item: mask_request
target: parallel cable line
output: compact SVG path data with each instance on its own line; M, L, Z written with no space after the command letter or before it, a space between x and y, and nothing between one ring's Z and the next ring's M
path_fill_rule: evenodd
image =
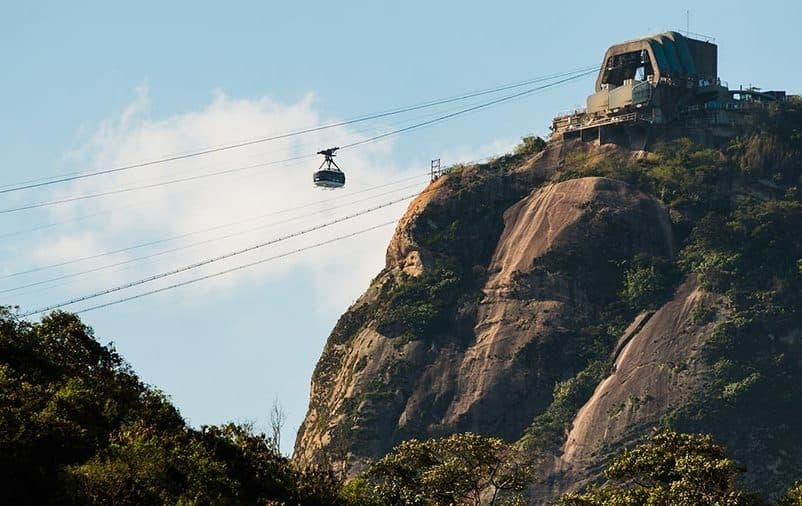
M381 227L396 223L397 219L356 232L297 249L289 252L265 259L197 278L158 289L109 302L83 309L76 313L81 313L110 306L139 298L214 277L279 258L287 256L357 235ZM56 305L19 315L25 317L55 309L74 303L103 295L148 282L150 278L112 289ZM388 206L432 191L430 188L419 193L410 195L397 200L377 207L362 211L361 215L379 208ZM466 162L471 164L480 163L492 157ZM165 277L175 272L170 272L150 277L153 278ZM314 228L320 228L335 223L331 222ZM338 220L344 221L355 216L353 215ZM180 272L193 267L189 267L176 271ZM302 232L293 235L299 235L306 232Z
M456 117L461 115L480 110L529 95L533 93L569 82L591 74L596 70L575 75L549 84L532 88L477 105L466 108L431 119L365 139L344 145L339 149L347 149L377 141L398 134L411 131ZM162 186L169 184L194 180L241 171L249 169L309 158L317 156L315 154L298 156L283 160L263 163L188 177L175 179L153 184L114 190L92 194L88 194L69 198L36 203L0 210L0 214L5 214L75 201L102 196Z
M0 280L67 265L83 261L90 260L167 242L199 234L261 219L311 207L346 198L356 195L407 182L411 180L429 176L429 172L408 177L356 191L346 195L320 201L315 201L300 205L251 217L197 230L174 236L136 244L113 250L63 261L56 263L27 269L4 275L0 275ZM354 200L351 204L362 202L369 199ZM370 198L386 195L389 191L374 196ZM17 290L15 288L8 290L2 290L0 293Z
M387 222L341 236L337 237L266 258L196 278L188 280L138 294L82 309L75 313L78 314L115 305L191 284L210 279L289 256L353 237L384 227L395 224L395 220Z
M58 221L46 223L33 227L0 234L0 239L18 236L67 224L86 220L114 212L139 207L144 203L149 202L146 200L132 203L117 208L98 211Z
M220 175L229 174L242 171L316 157L316 154L309 154L287 158L287 159L264 162L223 170L207 173L148 184L115 189L101 192L80 195L66 198L40 202L0 210L0 214L7 214L27 210L84 200L105 196L120 194L145 189L150 189L177 183L204 179Z
M179 183L200 180L222 175L232 174L258 168L287 163L312 158L319 156L315 153L293 157L285 159L251 164L234 168L221 170L173 179L142 184L123 188L74 196L24 205L13 208L4 209L0 210L0 214L7 214L27 210L84 200L148 189ZM4 277L0 275L0 280Z
M72 299L46 307L41 308L19 315L24 317L52 310L126 289L197 268L229 258L263 248L267 246L323 229L390 206L413 198L421 194L414 193L343 217L276 238L210 258L206 259L168 271L157 274L108 289Z
M172 248L153 253L132 258L126 260L63 275L48 279L30 283L11 288L0 290L0 294L13 292L54 282L133 263L138 261L147 260L168 254L242 235L252 232L311 217L321 213L326 212L360 203L403 190L409 190L418 184L414 184L354 201L327 208L313 214L301 215L235 232ZM176 238L169 238L164 240L143 244L148 245L172 240ZM175 237L179 238L201 232L195 232ZM96 258L103 255L97 255L89 258ZM127 250L117 250L118 252ZM130 250L136 247L126 249Z
M141 206L155 200L153 199L145 199L130 204L85 214L71 218L48 223L29 228L4 233L0 233L0 239L19 236L30 233L52 228L62 225L86 220L116 212ZM356 133L362 133L377 129L374 127L352 131ZM424 117L432 117L440 113L429 114L416 116L414 119L420 119ZM0 275L0 280L7 276Z
M579 78L584 77L596 72L596 70L583 73L541 86L535 87L481 104L467 108L429 120L385 133L366 139L354 142L340 147L340 150L343 150L370 143L395 135L427 126L458 116L523 97L530 94L575 80Z
M558 73L489 89L472 92L452 97L432 101L382 112L370 114L342 121L283 133L267 137L253 139L231 144L209 148L187 153L178 154L157 159L102 170L64 174L53 178L42 178L12 183L0 188L0 194L35 188L129 170L186 159L291 137L349 125L413 111L434 106L446 104L516 88L565 76L584 72L594 67L582 67L574 71Z
M24 229L17 230L0 234L0 239L18 236L67 224L86 220L120 211L137 207L153 202L156 199L150 198L137 201L133 203L81 215L70 218L52 222ZM370 130L366 128L356 131L358 133L363 133L377 128L371 126ZM185 192L183 189L169 195L174 195ZM429 114L425 117L430 117L433 115ZM263 156L268 153L262 153ZM4 276L0 276L1 280ZM355 186L351 185L352 189Z

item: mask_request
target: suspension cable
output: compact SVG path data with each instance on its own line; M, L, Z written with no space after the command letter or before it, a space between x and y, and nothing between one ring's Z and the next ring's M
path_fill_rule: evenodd
M300 205L251 217L192 231L169 237L143 242L117 249L62 261L55 263L31 268L3 275L0 275L0 280L64 266L79 262L103 257L175 240L211 231L229 227L268 217L282 214L315 206L325 202L334 201L374 190L407 182L411 180L428 176L428 173L408 177L357 191L345 196L337 197L323 201L315 201ZM25 287L17 287L12 289L0 291L1 294ZM351 204L366 200L366 199L351 202ZM383 193L370 198L387 194Z
M184 281L138 294L82 309L75 313L78 314L115 305L191 284L220 276L268 262L303 252L339 241L350 238L381 228L394 224L397 221L393 220L341 236L337 237L266 258L203 276Z
M545 85L532 88L450 113L425 121L341 146L342 150L374 142L398 134L414 130L453 118L465 114L524 97L533 93L556 86L590 75L594 70L574 75ZM125 188L49 201L41 202L0 210L0 214L5 214L103 196L163 186L170 184L206 178L271 165L315 157L316 153L289 158L282 160L262 163L171 180L145 185Z
M585 67L572 71L559 73L527 80L520 82L436 100L419 104L366 115L342 121L281 133L276 135L243 141L231 144L213 147L191 152L178 154L148 161L125 165L113 168L87 172L70 173L50 178L42 178L12 183L0 188L0 194L9 193L114 173L206 155L306 134L400 114L426 108L455 102L521 87L535 83L584 72L593 67Z
M243 235L255 231L311 217L321 213L326 212L360 203L403 190L408 190L419 185L415 184L354 201L330 207L319 212L288 218L277 222L273 222L207 239L152 253L80 271L57 276L52 278L1 290L0 294L8 293L47 284L125 265L140 261L149 260L160 256ZM96 258L117 252L131 250L144 245L136 245L136 246L104 254L99 254L88 258ZM150 245L174 240L174 237L161 240L143 244ZM199 233L193 232L178 237L183 237ZM72 262L65 262L60 265L65 265ZM221 228L221 226L212 228Z
M226 253L141 279L87 295L71 299L60 303L30 311L21 315L23 317L48 311L105 295L160 279L197 268L229 258L260 249L270 245L307 234L391 206L418 196L421 193L414 193L340 218L279 237Z

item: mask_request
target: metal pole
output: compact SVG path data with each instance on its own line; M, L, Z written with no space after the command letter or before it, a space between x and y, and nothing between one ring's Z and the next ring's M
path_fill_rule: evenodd
M431 160L430 167L430 173L431 181L435 180L442 174L440 166L440 158Z
M686 36L690 37L690 9L686 10Z

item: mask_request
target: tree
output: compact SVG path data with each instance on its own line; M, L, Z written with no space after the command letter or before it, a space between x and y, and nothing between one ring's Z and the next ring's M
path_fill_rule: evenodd
M277 398L273 401L270 413L270 435L269 440L275 452L279 454L281 453L281 434L286 421L286 413Z
M544 150L547 145L547 142L539 136L530 135L521 138L521 143L515 147L514 152L517 155L526 155L539 153Z
M700 505L755 506L766 504L759 496L741 489L736 485L736 478L741 470L727 457L724 448L713 443L711 435L685 434L668 431L660 431L652 434L645 443L625 451L608 465L605 471L606 483L596 485L581 493L570 493L561 498L561 506L586 506L619 505L623 506L688 504Z
M461 433L446 438L423 441L410 440L400 444L388 455L372 464L366 476L368 481L372 482L381 501L386 504L410 505L495 504L500 500L510 503L522 500L521 493L532 477L534 465L523 451L496 438L485 437L470 433Z
M792 486L778 501L778 506L802 506L802 481L799 481Z
M158 505L163 504L207 504L237 498L238 487L235 478L228 476L226 463L215 458L214 454L191 432L165 431L142 422L136 422L124 427L112 437L109 445L86 463L66 467L61 484L63 495L59 502L67 502L68 497L76 504Z
M284 415L277 403L271 415L271 436L254 432L252 426L231 424L194 429L189 427L164 394L142 383L123 359L109 346L102 346L76 315L54 311L37 323L22 322L8 309L0 306L0 504L265 504L273 501L281 504L326 505L344 504L338 497L344 482L329 468L298 469L278 451Z

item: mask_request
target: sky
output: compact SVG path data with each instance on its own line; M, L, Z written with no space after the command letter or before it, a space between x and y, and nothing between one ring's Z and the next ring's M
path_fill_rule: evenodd
M652 5L641 2L259 2L4 2L0 8L0 189L18 182L127 165L283 133L599 64L606 48L613 43L669 29L685 29L690 8L690 31L714 37L719 47L719 74L732 87L751 85L799 93L802 71L793 64L802 4L791 0L762 2L716 1ZM310 377L332 326L384 265L385 249L408 198L425 187L430 160L439 157L445 166L509 152L524 134L547 135L552 116L582 106L596 76L589 76L527 97L342 151L336 159L349 178L344 189L323 192L310 184L318 149L357 142L480 103L482 98L186 159L0 195L0 211L109 191L118 193L0 214L0 305L19 305L22 312L56 304L260 244L259 248L165 278L65 307L73 311L265 259L260 265L80 315L103 343L112 342L145 382L166 392L192 426L244 421L266 431L271 404L276 400L288 416L281 446L288 454L307 407ZM385 223L375 230L272 260L267 259ZM222 171L226 174L140 189L135 188ZM291 238L285 237L333 222L338 222ZM303 155L301 161L273 163Z

